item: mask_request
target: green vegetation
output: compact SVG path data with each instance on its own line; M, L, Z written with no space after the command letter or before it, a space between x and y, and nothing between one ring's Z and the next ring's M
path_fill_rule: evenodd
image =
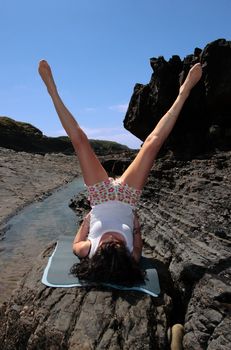
M20 132L19 131L24 134L29 134L38 136L42 136L43 135L41 131L39 129L28 123L20 122L4 116L5 117L0 117L0 132L7 131L12 133L16 132Z
M113 141L101 140L97 140L91 139L90 142L92 147L98 155L99 154L105 154L122 152L131 150L125 145L123 145Z
M41 153L43 154L52 152L57 153L73 154L74 152L70 139L66 136L54 137L48 137L44 135L39 129L28 123L16 121L8 117L0 117L0 147L3 147L13 149L17 151L23 151L35 153ZM99 155L104 155L114 153L118 153L131 150L125 145L123 145L116 142L105 140L90 140L91 145L95 152Z

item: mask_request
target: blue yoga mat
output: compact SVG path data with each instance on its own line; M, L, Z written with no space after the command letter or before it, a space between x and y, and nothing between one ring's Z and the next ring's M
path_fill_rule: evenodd
M56 245L55 249L48 261L47 265L44 271L42 279L42 283L50 287L79 287L92 286L92 283L82 282L76 277L70 274L70 270L71 266L80 260L72 253L72 247L73 237L64 236L59 239ZM101 283L101 285L122 290L132 290L144 292L154 297L158 297L160 290L158 275L156 270L153 266L152 259L143 257L141 259L141 266L146 272L146 276L145 283L132 286L133 287L127 287L119 285L107 283Z

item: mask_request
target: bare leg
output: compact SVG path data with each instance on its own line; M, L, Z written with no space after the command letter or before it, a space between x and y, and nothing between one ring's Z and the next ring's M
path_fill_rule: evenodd
M87 185L92 185L96 183L107 179L108 175L96 156L92 149L87 137L74 118L65 106L61 99L59 95L52 75L51 68L45 60L41 60L39 64L39 73L44 82L51 97L58 115L63 126L71 140L72 143L79 160L83 175L84 180Z
M192 89L200 79L202 74L202 69L200 64L198 63L191 68L184 83L180 88L179 94L172 106L164 116L160 120L155 128L147 138L144 143L141 149L134 160L121 177L121 179L129 185L137 189L142 189L145 184L150 171L153 165L153 163L161 147L168 136L172 130L176 122L182 108Z

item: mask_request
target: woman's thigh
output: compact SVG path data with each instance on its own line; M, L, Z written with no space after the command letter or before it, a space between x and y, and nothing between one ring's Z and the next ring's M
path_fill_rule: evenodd
M144 142L144 143L142 147L133 161L121 176L121 180L128 184L130 186L138 190L142 190L146 182L155 159L158 152L159 147L149 139Z
M72 143L79 161L84 181L87 186L91 186L102 181L104 181L108 179L108 175L106 171L100 162L98 158L92 148L86 135L82 132L75 141L74 137L72 140Z

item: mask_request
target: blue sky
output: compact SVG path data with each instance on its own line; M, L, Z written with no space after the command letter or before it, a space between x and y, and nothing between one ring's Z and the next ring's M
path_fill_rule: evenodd
M177 53L182 59L187 55L193 53L195 47L203 48L208 42L221 38L231 40L231 26L230 22L231 6L230 0L114 0L42 0L38 1L28 0L0 0L0 41L1 45L0 88L0 115L8 116L14 119L31 123L40 129L45 135L52 136L65 135L49 98L37 72L38 61L43 58L47 59L51 66L61 95L66 105L76 117L90 138L115 140L134 148L142 143L123 128L123 120L135 83L149 83L152 71L149 62L150 57L164 56L166 60Z

